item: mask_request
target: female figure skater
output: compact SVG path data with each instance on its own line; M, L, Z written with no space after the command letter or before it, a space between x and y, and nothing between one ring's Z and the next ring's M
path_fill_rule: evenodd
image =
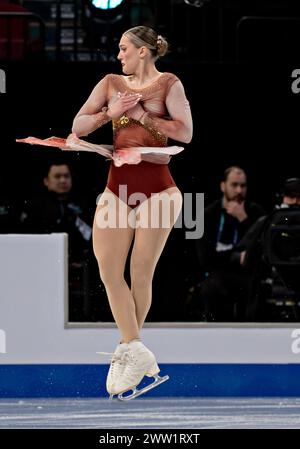
M154 354L140 341L140 332L151 304L151 286L155 268L170 232L180 212L182 204L182 197L169 171L167 163L170 156L145 157L140 163L126 164L119 166L111 162L107 185L97 205L93 228L93 249L98 262L101 278L105 286L113 316L121 335L121 341L114 352L107 378L107 389L111 396L134 390L133 398L142 391L135 389L145 375L155 377L157 383L159 369ZM166 53L168 45L165 39L146 26L138 26L128 30L122 35L119 45L118 59L121 63L124 76L112 74L105 76L96 86L86 102L75 117L72 130L78 137L87 135L112 120L114 136L114 150L126 154L126 148L157 147L166 147L168 137L181 142L190 143L192 136L192 120L189 105L181 82L174 74L158 72L154 62ZM168 199L169 205L167 212L163 209L158 212L159 226L152 227L150 220L153 209L152 199L159 199L162 194ZM101 221L104 212L115 215L120 219L115 226L102 226ZM131 289L124 279L125 263L133 240L133 245L130 263ZM142 200L138 207L133 208L124 195L125 189L127 196L140 193ZM132 226L132 214L140 221L149 225L141 227ZM163 227L161 223L164 212L168 214L170 224Z

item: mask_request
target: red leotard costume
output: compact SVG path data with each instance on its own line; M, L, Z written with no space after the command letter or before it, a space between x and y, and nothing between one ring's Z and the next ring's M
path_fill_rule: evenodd
M132 193L140 192L148 198L153 194L163 191L176 185L170 173L166 160L166 155L172 155L182 151L183 147L167 146L168 136L182 142L189 142L192 134L192 119L189 104L185 96L184 89L181 82L173 73L164 72L148 86L139 89L130 87L123 75L107 74L96 86L88 99L74 119L73 132L66 140L54 137L43 140L32 137L17 140L21 142L59 147L66 150L85 151L95 151L112 160L108 176L107 187L124 201L127 199L119 195L119 187L126 185L128 199ZM117 100L118 93L142 93L140 104L147 113L148 119L143 124L139 121L130 118L130 111L113 121L113 147L92 144L77 138L77 136L85 136L111 120L102 108ZM164 159L159 158L163 153Z
M120 167L116 167L112 162L111 164L108 179L107 186L113 193L119 196L119 185L127 185L127 197L136 192L141 192L148 198L153 194L160 192L176 185L169 171L168 165L157 164L145 161L141 161L138 165L133 165L125 164ZM120 150L132 147L164 147L167 143L167 138L156 130L147 128L137 121L123 117L123 118L113 121L114 145L115 150ZM171 86L178 78L171 74L165 73L148 88L131 90L143 94L141 103L144 109L158 116L166 116L167 112L165 104L166 95ZM114 75L108 75L109 91L111 95L119 91L129 90L127 84L122 76Z

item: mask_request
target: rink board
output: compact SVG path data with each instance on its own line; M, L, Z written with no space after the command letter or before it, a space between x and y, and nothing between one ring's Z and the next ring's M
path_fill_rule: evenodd
M299 383L300 365L244 364L160 364L161 373L171 376L168 381L147 393L147 397L300 397L300 387ZM40 365L0 365L0 398L62 397L67 398L76 397L80 398L97 397L108 397L105 387L108 366L102 365L66 365L62 364Z
M99 359L97 351L113 352L119 337L118 332L114 326L96 327L74 327L66 325L67 271L67 236L63 234L45 235L0 235L0 397L105 397L105 380L108 367L108 359ZM154 396L300 396L300 322L289 325L242 326L230 325L218 326L195 324L159 325L143 329L142 339L156 354L162 373L170 375L170 380L148 394Z

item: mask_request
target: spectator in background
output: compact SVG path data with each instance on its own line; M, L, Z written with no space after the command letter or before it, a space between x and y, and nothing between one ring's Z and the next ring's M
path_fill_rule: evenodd
M57 161L50 164L43 181L45 188L44 192L28 201L23 210L21 216L21 231L28 233L42 233L65 232L69 235L69 256L71 262L81 261L85 256L89 249L91 240L91 228L90 224L92 215L83 209L83 207L73 193L72 186L72 177L69 165L63 161Z
M288 178L285 182L281 191L281 201L280 205L275 207L275 210L268 215L261 216L250 228L239 243L237 250L240 251L240 263L244 266L249 266L255 264L258 260L254 261L256 254L262 255L262 242L260 237L265 226L276 210L290 208L295 210L300 209L300 178ZM300 247L299 252L300 254Z
M263 210L259 205L246 200L247 190L247 181L246 174L241 167L233 166L226 169L220 186L223 196L204 209L204 236L196 242L196 249L203 277L200 289L200 299L204 320L209 321L213 320L219 321L243 318L243 311L248 287L249 277L244 273L239 260L240 254L234 250L242 237L252 224L263 214Z
M288 228L291 225L300 225L300 178L290 178L285 181L280 194L280 203L270 214L260 217L250 228L241 240L237 248L238 255L240 255L240 263L251 276L251 287L247 309L247 319L252 320L259 320L266 317L262 317L264 305L262 280L268 278L268 285L273 288L278 284L282 284L282 280L297 293L300 291L299 274L298 276L300 255L299 230L297 235L294 230L290 235L285 231L283 234L285 242L276 240L279 253L284 252L285 257L291 256L297 266L291 267L290 265L285 267L281 266L279 270L271 266L265 247L267 235L266 232L270 226L283 225ZM288 210L290 212L295 211L296 215L292 215L284 212ZM286 280L291 277L292 282Z

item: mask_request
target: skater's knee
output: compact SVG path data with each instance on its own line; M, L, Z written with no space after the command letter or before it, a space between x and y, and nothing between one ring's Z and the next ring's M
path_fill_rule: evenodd
M106 288L107 287L112 285L116 285L123 282L124 280L124 270L115 266L112 262L112 264L102 264L98 262L99 271L100 277L102 281Z
M132 264L131 269L131 285L134 287L141 288L149 286L152 282L154 272L151 261L143 260L136 264Z

